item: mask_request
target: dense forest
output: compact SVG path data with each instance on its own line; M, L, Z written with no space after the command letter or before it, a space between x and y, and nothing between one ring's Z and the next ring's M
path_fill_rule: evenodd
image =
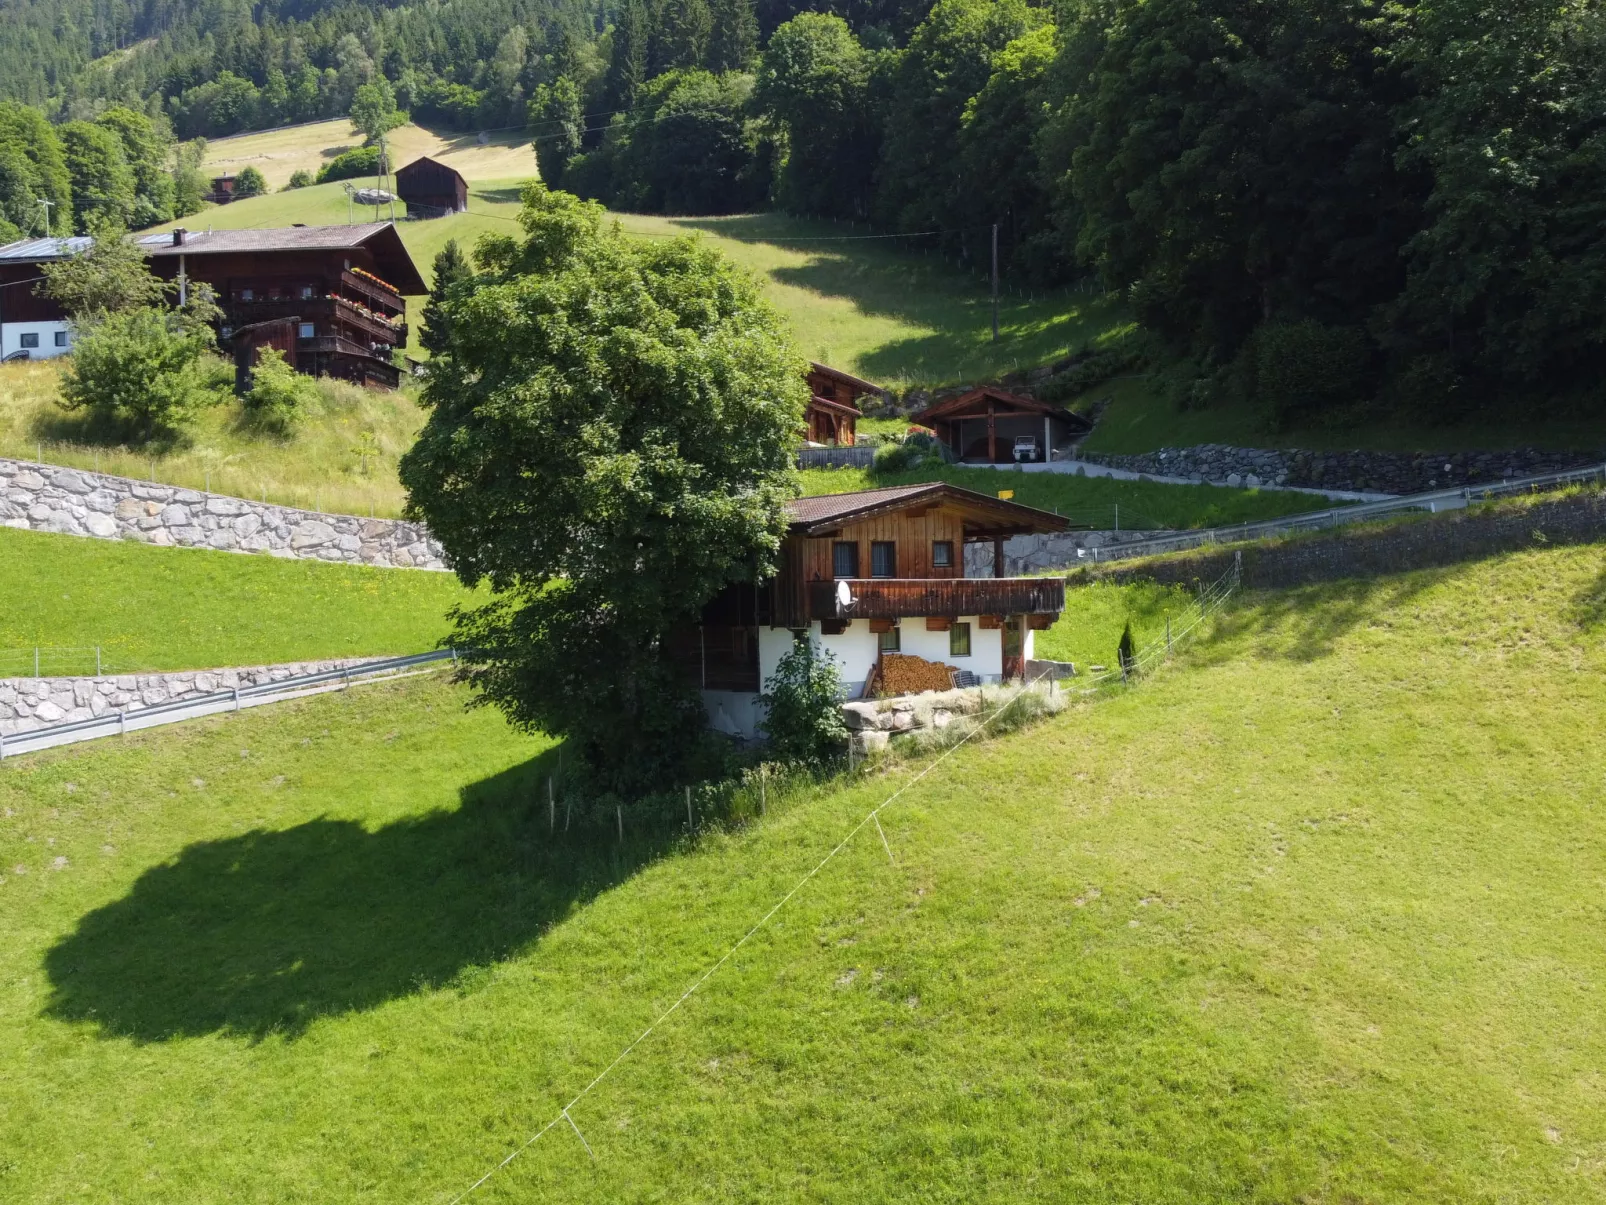
M39 106L58 125L60 162L34 149L19 105L0 110L0 214L25 228L5 183L32 175L62 205L82 180L95 194L68 208L128 210L134 221L163 210L149 162L155 143L343 114L361 85L383 75L414 119L460 129L527 126L548 183L623 208L706 214L766 207L863 221L888 232L931 232L955 254L980 260L996 222L1009 276L1049 284L1093 275L1130 298L1146 353L1166 364L1180 405L1252 399L1275 425L1367 404L1446 417L1487 404L1598 408L1606 357L1606 22L1596 0L1064 0L1054 8L1013 0L848 0L829 11L799 11L793 0L452 0L403 5L233 0L0 0L0 92ZM132 190L91 185L121 151Z

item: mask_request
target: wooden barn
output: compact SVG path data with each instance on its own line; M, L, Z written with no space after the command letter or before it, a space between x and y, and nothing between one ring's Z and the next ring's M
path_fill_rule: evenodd
M856 442L856 423L861 414L859 399L867 395L880 396L883 391L878 387L853 375L812 361L807 378L812 394L806 412L807 440L813 444L851 446Z
M232 173L211 178L210 189L204 196L204 200L221 205L230 203L235 197L236 178Z
M225 315L219 331L220 342L232 350L236 333L254 345L264 342L287 349L290 362L304 374L339 377L362 384L395 387L401 376L391 353L405 345L408 334L405 296L428 292L392 222L321 227L198 231L180 229L138 238L155 275L178 283L182 295L194 283L210 284ZM295 329L293 341L286 335L287 323Z
M406 206L408 216L414 218L430 218L468 211L468 184L457 171L429 157L420 157L395 172L396 192Z
M914 417L913 421L931 428L961 462L979 463L1047 462L1054 451L1085 436L1093 428L1090 420L1056 405L988 386L984 386L936 403Z

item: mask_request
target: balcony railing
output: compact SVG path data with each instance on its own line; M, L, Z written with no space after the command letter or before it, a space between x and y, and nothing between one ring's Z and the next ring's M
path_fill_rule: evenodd
M342 270L341 281L343 286L390 309L405 312L405 301L401 295L372 281L361 277L349 270Z
M1061 578L1011 578L1003 579L849 579L809 582L809 619L891 619L926 616L954 617L967 615L1056 614L1064 609L1065 583ZM839 587L846 584L851 602L842 607Z

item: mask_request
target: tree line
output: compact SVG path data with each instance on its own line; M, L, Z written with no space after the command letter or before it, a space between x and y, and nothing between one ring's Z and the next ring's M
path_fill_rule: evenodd
M1569 413L1596 409L1606 356L1606 12L1597 1L1377 0L1068 0L1052 10L1017 0L940 0L900 33L896 14L796 13L759 40L745 0L629 0L611 32L607 69L536 87L529 114L546 183L622 208L710 214L764 207L868 222L885 231L934 231L951 252L982 267L996 223L1005 273L1019 283L1052 284L1091 277L1128 298L1143 330L1140 345L1104 350L1076 379L1081 384L1148 358L1183 408L1250 402L1273 427L1401 413L1437 421L1491 406Z
M622 0L597 8L571 0L442 0L429 6L175 0L168 6L29 2L0 28L0 87L44 101L73 128L80 175L116 156L101 130L119 140L131 168L142 152L102 123L106 113L144 114L180 139L347 112L362 87L383 81L416 120L467 129L525 125L546 183L619 208L711 214L765 207L867 222L889 232L935 231L951 253L981 265L996 223L1007 276L1046 285L1094 276L1127 297L1180 405L1251 399L1273 423L1293 424L1367 404L1433 418L1491 404L1591 407L1606 345L1601 201L1606 180L1606 68L1600 0L1262 0L1064 0L1052 8L1015 0L843 0L827 12L798 12L795 0ZM83 206L123 205L121 187L85 189ZM1117 367L1131 348L1103 355Z

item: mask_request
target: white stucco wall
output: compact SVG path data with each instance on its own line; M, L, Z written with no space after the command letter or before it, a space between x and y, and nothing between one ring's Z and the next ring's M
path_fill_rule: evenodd
M68 325L64 320L50 321L22 322L6 322L0 325L0 360L5 358L22 349L22 334L38 334L39 347L28 349L29 359L46 359L65 354L71 347L56 345L55 336L57 332L67 333Z
M900 652L966 669L988 683L999 681L1003 670L1003 631L981 629L978 615L960 618L971 625L971 654L966 657L949 656L949 632L926 631L924 617L903 619L900 624ZM848 697L858 697L878 657L879 641L866 620L855 620L839 635L823 636L818 622L811 624L810 635L816 646L836 657ZM763 710L755 695L724 691L701 692L712 725L725 731L725 720L745 736L756 736ZM758 629L760 682L767 682L794 641L792 631L779 628ZM1033 633L1026 633L1025 654L1029 660L1033 656Z

